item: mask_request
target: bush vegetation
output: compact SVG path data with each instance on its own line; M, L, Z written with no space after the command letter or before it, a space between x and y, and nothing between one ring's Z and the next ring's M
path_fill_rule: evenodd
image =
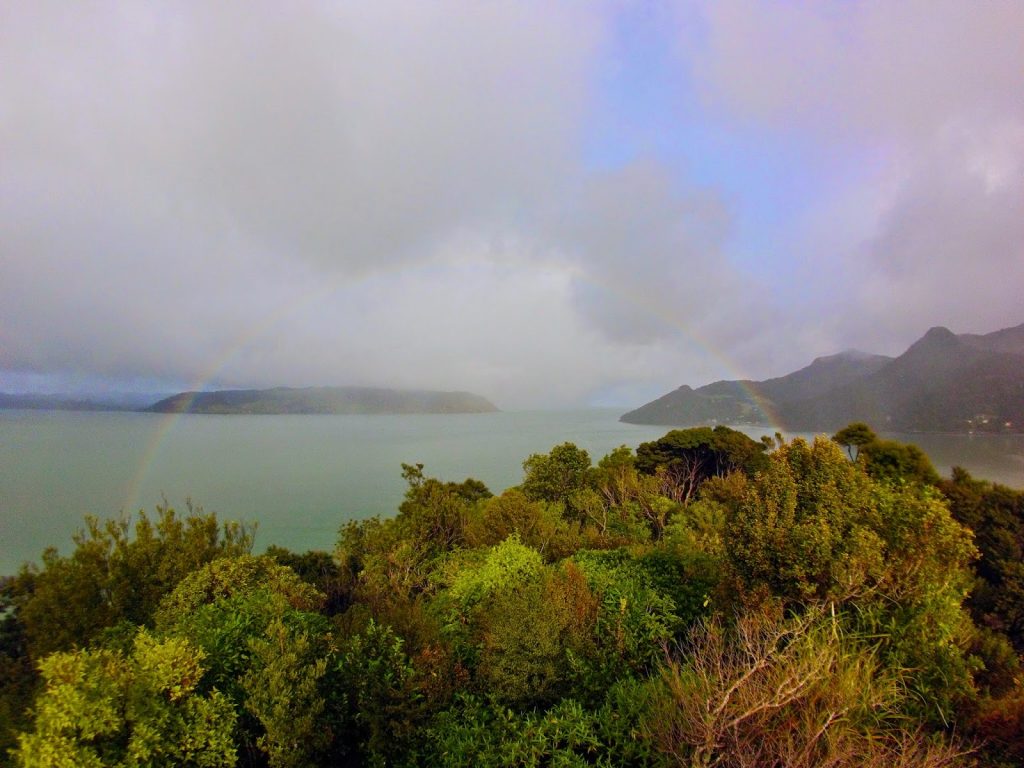
M0 761L17 766L583 766L1005 766L1024 762L1024 698L1020 670L1024 627L1024 493L974 479L961 469L942 480L918 448L882 440L859 423L815 442L754 441L728 428L676 430L633 451L623 446L597 462L570 442L525 459L523 483L496 496L477 480L454 482L428 477L422 465L402 465L408 489L396 517L345 523L333 552L292 553L276 546L252 556L253 532L198 509L106 522L88 519L68 557L47 549L40 567L26 566L0 589Z

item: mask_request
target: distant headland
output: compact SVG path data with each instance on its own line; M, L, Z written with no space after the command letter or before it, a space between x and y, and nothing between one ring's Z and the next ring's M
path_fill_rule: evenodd
M250 389L186 392L148 397L136 395L98 397L60 395L0 394L0 409L84 411L128 411L162 413L221 414L453 414L497 412L498 408L483 396L461 391L403 390L368 387L322 387L300 388L277 387L269 389Z
M233 414L445 414L497 412L497 407L482 396L466 392L450 392L419 390L399 390L365 387L326 387L296 388L279 387L270 389L228 390L180 393L159 401L145 410L160 413Z
M955 334L944 327L934 327L897 358L854 351L818 358L808 366L786 376L762 381L720 381L695 389L686 385L620 417L626 423L678 426L709 424L772 426L790 431L832 431L852 422L867 422L887 431L968 433L973 432L1024 432L1024 324L987 334Z

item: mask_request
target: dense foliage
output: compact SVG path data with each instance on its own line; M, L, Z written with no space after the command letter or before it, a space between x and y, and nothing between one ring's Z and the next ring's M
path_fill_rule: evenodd
M476 479L454 482L428 477L422 465L402 465L408 489L396 517L345 523L334 552L250 554L253 532L198 510L104 523L89 519L70 556L47 550L41 564L3 582L0 630L0 744L10 765L365 766L903 766L1014 765L1024 760L1024 701L1018 656L1024 646L1024 493L976 480L960 469L942 481L918 448L881 440L859 423L829 439L756 442L728 428L677 430L634 451L622 446L597 462L571 442L525 459L523 483L496 496Z

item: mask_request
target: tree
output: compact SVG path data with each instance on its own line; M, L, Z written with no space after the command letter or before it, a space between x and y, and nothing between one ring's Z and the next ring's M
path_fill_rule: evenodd
M663 492L676 501L687 501L694 497L704 481L712 477L722 477L734 471L740 471L751 475L765 466L765 444L754 441L745 434L724 426L712 428L704 427L671 431L656 441L641 444L637 450L636 469L643 474L660 476L664 481Z
M678 509L679 504L662 494L663 486L658 477L639 473L636 466L637 462L630 449L623 445L600 460L594 474L593 484L603 504L595 509L601 516L590 515L591 520L597 527L602 536L606 535L609 527L621 522L618 528L628 530L633 520L641 520L649 527L651 536L656 540L661 537L670 515Z
M859 457L863 460L867 473L875 479L892 483L922 483L930 485L936 485L940 478L927 455L917 445L888 440L876 440L865 445L861 448Z
M14 591L15 579L10 577L0 578L0 765L4 755L16 744L18 732L28 727L31 722L29 709L40 683L38 673L29 656L25 627L18 619L14 605L17 596Z
M510 488L500 495L484 500L473 508L468 517L465 530L467 547L494 546L516 533L524 544L537 550L551 563L570 555L580 547L582 542L579 523L565 519L558 504L539 501L531 501L519 488Z
M1024 568L1021 564L1024 560L1024 491L1017 491L999 484L973 479L965 469L955 467L951 479L940 482L940 489L949 501L951 512L958 521L973 530L976 544L981 555L974 568L977 578L968 603L974 617L979 624L1006 635L1020 654L1024 652Z
M322 718L327 704L319 686L327 671L329 661L317 638L277 617L271 621L262 637L256 636L248 640L253 663L240 679L245 695L245 709L259 720L264 730L255 743L266 753L270 768L299 768L315 763L331 742L330 733L323 727Z
M157 628L167 636L183 638L206 654L208 662L202 677L202 688L220 690L240 714L237 736L243 764L259 765L268 758L271 766L305 765L330 746L321 717L327 703L319 688L331 656L330 620L314 611L323 604L324 596L289 569L262 555L216 560L183 580L162 603L156 615Z
M599 605L595 633L601 656L603 682L612 682L630 673L641 674L651 669L663 656L664 648L675 636L682 623L676 612L676 605L670 596L659 587L657 574L652 572L651 566L658 567L657 563L634 557L624 550L610 551L582 551L569 560L581 570Z
M305 582L290 568L280 565L268 556L241 555L236 557L219 559L209 563L183 579L169 596L165 597L155 614L155 625L162 630L170 628L203 606L234 596L246 596L262 590L280 597L292 608L305 611L315 611L322 607L325 596L311 585Z
M769 468L754 479L743 502L729 511L724 549L742 598L750 606L774 597L794 611L809 601L831 601L856 630L877 639L879 656L892 668L906 670L905 683L917 696L922 715L940 723L947 721L956 705L974 695L966 649L974 633L962 603L971 582L969 565L976 554L969 531L954 520L939 494L930 485L877 481L865 474L862 464L850 463L835 442L818 438L812 446L798 439L771 454Z
M880 568L881 543L870 522L872 482L858 467L847 461L834 442L818 440L811 446L797 439L772 453L767 469L748 485L741 502L730 510L726 521L724 549L728 563L744 594L752 596L766 590L771 595L791 601L844 599L857 592Z
M521 488L529 499L553 502L561 502L569 506L573 494L588 486L591 467L591 462L589 454L572 443L567 442L552 448L549 454L533 454L523 462L524 478Z
M626 764L615 760L616 754L607 746L607 736L597 718L574 700L566 699L546 711L533 710L522 713L498 704L491 704L476 696L461 696L456 707L440 714L430 731L431 743L428 759L419 764L452 768L539 768L543 766L557 766L561 768L583 768L594 765L605 767Z
M69 557L60 556L54 547L43 553L43 570L25 566L13 588L18 619L25 627L30 655L35 659L53 651L82 647L94 639L101 631L120 622L148 625L161 599L191 572L218 557L240 555L251 550L254 530L236 523L219 524L215 515L190 507L184 519L167 506L158 507L155 521L141 511L134 525L134 537L130 518L102 522L95 517L86 517L86 528L74 536L75 549Z
M425 555L431 556L448 551L463 544L465 522L469 509L478 502L490 498L492 494L483 482L470 477L461 483L447 482L424 476L422 464L402 464L402 475L408 485L404 500L400 506L397 522L403 537L411 540Z
M483 483L471 478L459 483L442 481L424 476L423 465L402 464L403 477L409 485L397 516L390 519L373 518L362 521L350 521L341 529L336 555L340 565L340 588L353 598L371 605L378 613L393 608L403 609L432 589L431 578L435 566L453 552L465 546L467 521L493 496Z
M267 548L265 554L280 564L289 568L304 581L326 595L325 611L329 614L335 614L347 607L349 596L341 569L330 553L325 551L311 550L300 554L279 546L272 545Z
M431 678L437 677L443 671L432 665L429 669L418 668L408 653L403 639L389 626L381 624L371 619L362 631L346 639L335 662L335 672L339 680L339 687L347 703L346 727L349 731L348 738L362 753L363 760L358 764L379 765L405 765L410 756L416 754L415 743L422 727L430 714L431 700L427 694Z
M868 425L862 422L853 422L837 432L832 439L846 449L851 459L855 461L861 448L875 441L877 437Z
M18 765L24 768L67 768L111 766L192 766L198 767L233 766L237 760L232 734L237 716L226 696L215 690L203 695L197 688L203 674L204 653L178 637L159 640L141 631L129 656L107 650L60 652L48 656L39 664L46 686L36 703L35 730L21 735L15 757Z
M593 661L596 654L595 634L599 605L580 570L570 562L561 567L547 568L539 580L527 583L520 588L500 592L486 608L480 620L482 628L482 645L476 677L478 688L497 700L520 709L553 704L566 695L580 695L574 686L583 675L585 666Z
M481 563L462 569L453 579L448 595L457 611L458 621L464 621L480 604L485 603L495 595L505 591L519 589L539 579L543 566L543 560L537 551L523 544L517 535L513 534L503 542L489 550Z

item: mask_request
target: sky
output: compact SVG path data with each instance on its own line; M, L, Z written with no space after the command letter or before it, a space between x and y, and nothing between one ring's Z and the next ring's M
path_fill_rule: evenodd
M822 355L851 348L896 355L934 325L978 334L1024 323L1024 4L1015 0L814 2L435 1L289 2L262 0L111 2L10 0L0 3L0 391L68 392L165 391L235 387L357 385L474 391L507 409L638 405L683 384L783 375Z

